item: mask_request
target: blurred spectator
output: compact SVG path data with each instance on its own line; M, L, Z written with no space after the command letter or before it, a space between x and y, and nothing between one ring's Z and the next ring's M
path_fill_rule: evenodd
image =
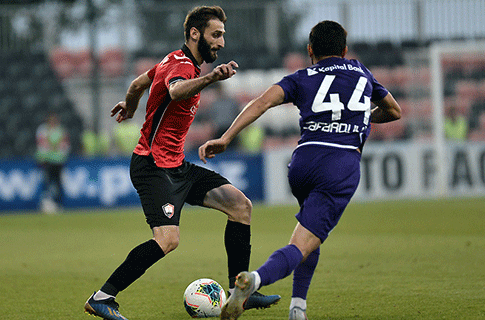
M485 101L483 100L477 100L472 104L469 116L469 129L471 130L480 129L480 115L484 113L485 113Z
M62 202L62 193L61 172L64 165L68 159L70 148L70 144L68 134L60 122L56 114L49 114L47 122L43 123L38 127L36 135L37 148L36 159L38 163L44 171L44 190L41 197L41 207L42 211L50 213L57 211Z
M448 107L444 125L445 135L447 139L452 140L458 141L462 141L466 140L468 133L468 124L466 118L462 115L458 113L457 105L453 104Z
M214 129L210 121L202 121L194 121L191 126L186 137L184 148L184 152L192 152L198 150L199 146L209 139L211 139L214 135Z
M300 116L299 113L299 109L290 104L285 104L277 108L273 108L264 114L255 122L264 128L265 135L264 148L267 149L278 148L288 146L295 147L300 137L299 120Z
M242 131L239 138L240 140L240 149L248 153L258 153L262 150L265 137L264 129L257 124L253 123Z
M110 153L110 149L111 140L109 134L103 132L98 135L91 129L87 129L83 131L81 139L82 141L83 155L89 158L100 156L106 156Z
M120 122L115 128L114 131L114 139L116 150L118 155L127 156L131 156L141 136L140 131L140 127L135 122L131 121Z
M97 139L96 136L95 132L92 130L88 129L83 131L81 139L82 143L82 145L83 155L89 158L96 156L97 151L96 150Z
M210 116L211 114L210 120L214 128L215 132L214 134L215 138L219 138L226 130L232 123L236 117L239 113L240 109L239 103L235 99L235 98L227 94L222 84L218 83L212 84L212 87L216 96L209 108ZM229 148L237 146L237 142L235 141L229 145Z
M309 66L310 66L311 62L310 58L306 55L302 53L296 52L289 52L289 53L285 55L283 63L285 69L290 73L296 72L297 70L305 68Z

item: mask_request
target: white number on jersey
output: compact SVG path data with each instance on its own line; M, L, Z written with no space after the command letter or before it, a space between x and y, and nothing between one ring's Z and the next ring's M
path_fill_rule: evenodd
M327 111L332 111L332 121L339 120L341 119L341 112L345 107L341 101L338 93L329 93L330 87L336 76L334 75L326 75L323 80L312 104L312 111L316 113ZM360 77L348 103L347 108L351 111L364 112L364 124L368 125L371 111L371 106L370 97L364 95L364 102L360 102L360 100L363 95L364 90L367 83L367 78L363 77ZM329 94L330 102L324 102L326 95Z

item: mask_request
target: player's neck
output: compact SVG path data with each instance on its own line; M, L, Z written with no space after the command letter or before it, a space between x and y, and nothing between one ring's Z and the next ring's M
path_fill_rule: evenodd
M192 41L189 41L185 43L198 63L199 67L200 66L202 65L204 61L199 51L198 52L197 44Z
M317 57L313 57L312 60L313 64L315 64L325 59L332 58L343 58L342 56L336 55L328 55L330 56Z

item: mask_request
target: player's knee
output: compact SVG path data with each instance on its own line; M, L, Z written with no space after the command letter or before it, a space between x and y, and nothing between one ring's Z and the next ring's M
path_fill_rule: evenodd
M247 224L250 224L252 208L253 208L252 203L247 197L243 196L237 203L235 203L231 211L233 212L232 217L235 221Z
M179 237L165 237L161 238L155 237L154 239L158 244L161 248L165 254L167 254L177 248L179 244Z
M248 198L246 196L243 202L243 209L246 215L247 215L250 219L253 206L251 200Z
M177 240L170 241L167 245L166 249L164 250L165 254L166 254L174 250L178 247L179 243L179 239L175 239Z

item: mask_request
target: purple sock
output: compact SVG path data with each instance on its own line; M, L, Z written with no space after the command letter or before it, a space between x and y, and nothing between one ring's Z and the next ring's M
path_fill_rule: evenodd
M274 252L268 259L257 271L261 278L261 286L268 285L286 277L299 265L303 257L299 249L294 245L288 245Z
M318 248L310 254L306 260L298 265L294 271L293 278L293 288L292 297L298 297L306 300L307 295L314 272L319 260L320 248Z

